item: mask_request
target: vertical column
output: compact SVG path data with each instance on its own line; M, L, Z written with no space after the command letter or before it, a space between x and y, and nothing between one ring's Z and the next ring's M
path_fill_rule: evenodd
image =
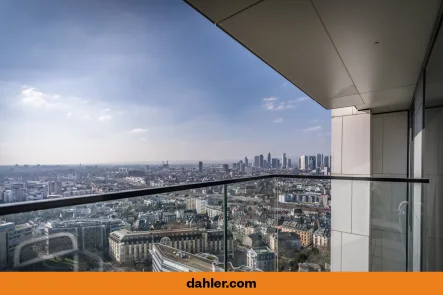
M227 195L227 186L226 183L223 187L224 197L223 202L223 206L224 222L223 221L224 230L224 271L228 273L228 212L227 207L228 209L227 202L228 204Z
M424 112L424 94L423 75L417 85L414 99L413 110L413 169L412 174L413 178L421 178L423 175L423 146ZM412 203L412 258L412 271L420 272L422 268L422 249L423 227L422 223L423 207L422 190L423 186L420 184L413 184L411 193L412 200L409 201Z
M331 271L369 271L369 244L370 222L370 181L353 181L331 180L331 201L332 205L331 228ZM346 176L367 177L371 176L371 113L358 111L353 107L332 110L332 168L331 175L336 176Z

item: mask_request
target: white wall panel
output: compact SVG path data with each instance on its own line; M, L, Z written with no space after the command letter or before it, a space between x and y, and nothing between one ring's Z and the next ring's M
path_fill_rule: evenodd
M337 207L335 215L332 210L331 219L331 230L350 232L352 231L352 181L344 180L331 180L331 206L333 209Z
M371 114L360 114L362 115L344 116L343 119L343 125L342 158L342 174L351 175L364 175L369 176L371 173L370 169L371 169L370 159L371 155L370 151L371 149Z
M352 228L351 233L369 236L370 228L370 181L352 181L352 206L351 210L352 220Z
M349 272L364 272L369 270L369 237L354 234L342 233L342 253L345 253L342 256L342 271Z

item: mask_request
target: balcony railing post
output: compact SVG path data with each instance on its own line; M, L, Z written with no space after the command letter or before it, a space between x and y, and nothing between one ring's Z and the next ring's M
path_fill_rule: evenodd
M228 221L228 212L227 207L228 209L227 202L228 202L227 197L227 184L223 184L223 193L224 191L223 200L223 208L224 220L223 224L224 228L224 271L227 272L228 270Z
M276 250L276 270L274 271L278 272L279 270L279 199L280 189L279 185L278 178L274 178L274 183L276 190L275 189L276 209L277 209L276 214L276 224L277 228L276 237L277 237L276 242L277 245Z

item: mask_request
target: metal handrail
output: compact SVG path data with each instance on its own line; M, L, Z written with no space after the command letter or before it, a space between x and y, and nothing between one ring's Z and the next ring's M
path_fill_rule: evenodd
M337 176L303 175L268 174L264 175L222 180L177 185L161 187L140 189L100 194L95 194L91 195L34 201L13 203L0 205L0 216L28 212L80 205L138 197L182 191L201 188L226 185L231 184L275 178L309 179L314 180L340 180L385 182L402 183L429 183L429 179L415 178L371 177Z

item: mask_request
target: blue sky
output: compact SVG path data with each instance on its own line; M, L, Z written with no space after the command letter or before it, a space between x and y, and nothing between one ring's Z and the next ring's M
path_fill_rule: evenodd
M269 152L277 156L284 152L290 156L330 152L330 114L248 51L180 0L152 1L111 1L1 0L0 5L0 33L2 40L0 61L0 164L16 164L91 163L175 160L210 160L239 159Z

